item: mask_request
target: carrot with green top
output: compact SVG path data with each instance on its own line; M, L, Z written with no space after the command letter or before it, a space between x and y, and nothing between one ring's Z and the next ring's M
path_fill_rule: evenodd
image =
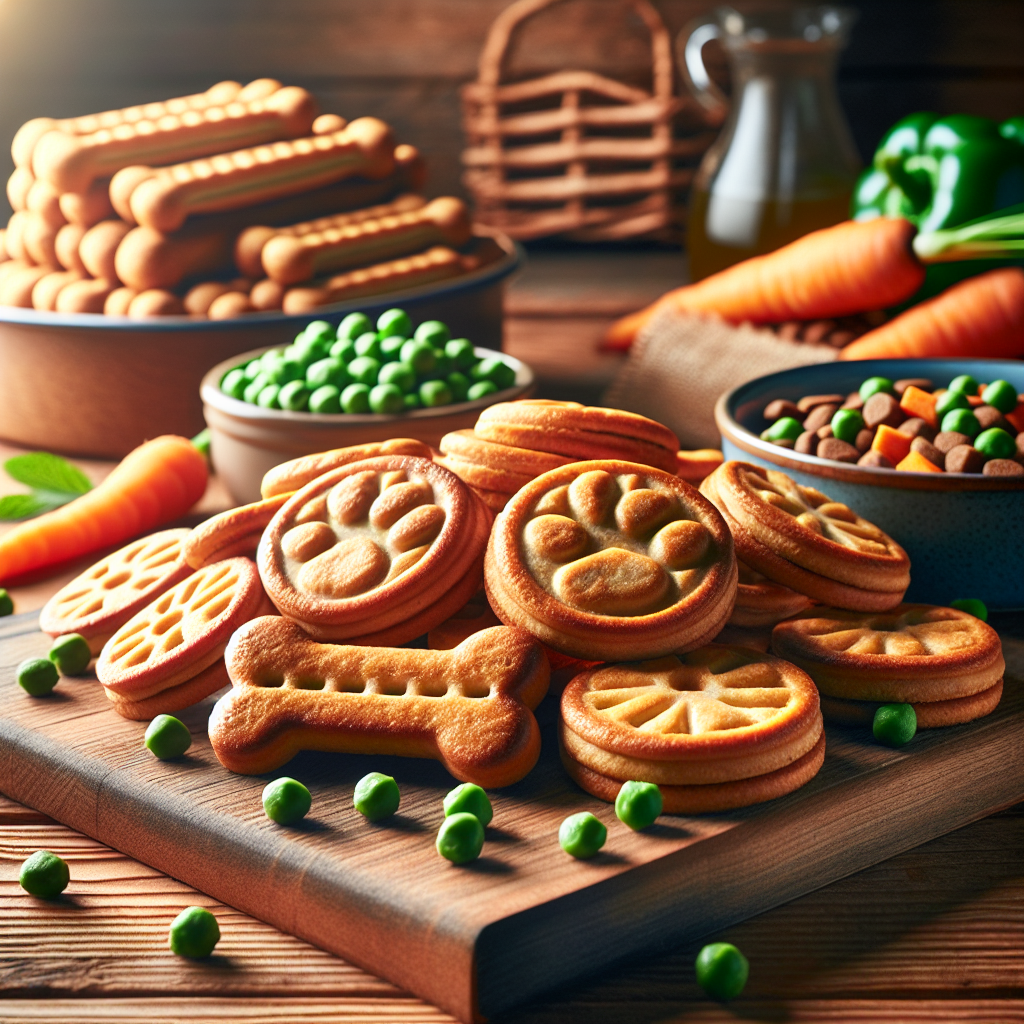
M119 544L183 515L204 494L208 474L206 460L187 438L167 434L146 442L129 453L107 478L91 490L67 504L19 525L0 538L0 581L6 581Z

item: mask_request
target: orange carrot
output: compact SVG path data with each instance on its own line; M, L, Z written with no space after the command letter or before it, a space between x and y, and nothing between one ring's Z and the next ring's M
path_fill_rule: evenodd
M650 306L613 324L605 338L605 348L625 349L654 314L668 307L682 313L715 314L730 322L776 323L791 320L825 319L892 306L910 297L922 285L925 270L910 248L916 229L910 222L901 219L880 218L863 222L848 221L811 233L771 253L746 260L694 284L667 293Z
M901 462L911 451L912 437L884 424L879 425L871 445L871 449L885 456L895 466Z
M173 435L166 435L146 442L128 454L109 476L92 490L63 506L22 524L0 538L0 579L4 581L118 544L183 515L204 493L207 481L206 461L188 439Z
M911 450L909 454L895 466L896 470L901 471L924 472L935 472L940 473L944 471L941 468L935 465L916 450Z
M1005 418L1009 421L1013 428L1019 433L1024 432L1024 399L1020 399L1016 408L1009 413L1005 414Z
M900 401L900 407L908 416L922 419L932 427L937 429L939 425L939 419L936 411L937 395L928 392L911 385L905 389Z
M1010 358L1024 355L1024 270L1015 266L990 271L958 283L930 301L919 304L880 327L864 335L840 351L839 359L850 360L910 357L993 357Z

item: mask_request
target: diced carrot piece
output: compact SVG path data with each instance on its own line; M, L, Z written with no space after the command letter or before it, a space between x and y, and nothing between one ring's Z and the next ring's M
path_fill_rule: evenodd
M967 398L970 407L977 407L984 404L983 399L978 395L973 395L975 396L968 395Z
M880 424L871 445L871 449L883 455L895 466L905 458L911 451L912 438L885 424Z
M908 386L901 397L900 408L910 417L917 417L922 419L934 428L938 428L939 424L936 408L937 396L927 392L914 386Z
M944 471L936 466L915 450L911 450L907 456L895 466L895 470L902 471L927 472L935 472L940 473Z
M1021 399L1015 409L1005 415L1006 419L1015 429L1019 433L1024 431L1024 399Z

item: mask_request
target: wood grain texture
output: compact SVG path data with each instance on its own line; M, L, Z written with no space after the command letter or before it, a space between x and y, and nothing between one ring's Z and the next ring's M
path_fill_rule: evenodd
M798 793L768 806L701 818L669 818L644 834L631 833L615 821L611 807L596 804L569 785L554 755L552 703L541 706L546 751L528 779L495 795L495 820L483 858L467 870L456 870L433 854L432 837L441 819L440 798L451 783L438 765L397 759L300 755L286 769L312 789L316 811L302 829L284 830L266 821L258 799L266 779L230 776L217 765L202 731L209 704L182 715L194 732L194 748L178 763L157 762L141 747L142 724L122 721L106 709L94 681L69 679L47 700L33 701L14 689L12 666L48 646L27 616L0 625L0 685L9 696L0 712L0 790L276 926L340 953L468 1020L478 1008L486 1016L644 948L694 937L756 913L928 839L1024 795L1020 722L1024 693L1018 681L1008 685L1003 707L984 722L916 738L912 751L891 752L836 730L829 735L830 755L819 777ZM403 790L403 805L397 820L383 827L365 824L350 805L353 782L371 768L395 774ZM573 862L558 850L554 837L562 817L586 806L607 821L611 837L605 851L589 863ZM764 865L755 879L749 865Z

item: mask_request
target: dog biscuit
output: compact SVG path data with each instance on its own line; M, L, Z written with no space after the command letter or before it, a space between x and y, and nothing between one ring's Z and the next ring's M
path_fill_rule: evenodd
M26 211L21 215L23 228L22 244L26 257L35 264L48 267L52 270L59 269L60 265L56 257L55 244L57 235L60 229L47 221L41 214L33 211Z
M274 310L282 308L285 291L284 287L268 279L263 279L256 282L250 291L249 298L255 310L261 311Z
M86 192L65 192L59 196L59 208L67 222L91 227L103 220L114 218L115 214L109 195L109 178L95 180Z
M696 486L725 460L721 451L714 449L701 449L690 451L681 450L676 453L678 462L677 475Z
M35 181L30 169L26 167L16 167L8 180L6 192L9 203L14 211L18 212L26 210L28 194Z
M136 289L123 286L111 291L105 298L103 312L107 316L127 316L131 303L139 293Z
M120 282L116 269L116 252L122 241L131 230L132 226L119 219L101 221L91 228L83 235L79 247L79 256L87 272L94 278L116 282Z
M35 180L25 196L25 208L37 214L48 224L57 229L64 225L67 221L61 210L60 203L61 193L46 181Z
M32 308L32 294L36 284L44 277L53 272L51 267L31 265L19 260L10 260L9 264L17 264L0 279L0 305L28 308Z
M973 721L989 714L997 708L1002 696L1004 682L1001 678L996 684L978 693L959 698L922 702L911 702L919 729L941 728ZM849 700L821 694L822 713L827 721L834 724L871 729L880 702Z
M73 271L62 271L49 272L43 277L39 279L33 288L31 297L33 309L41 310L54 311L60 292L71 283L85 279L83 274Z
M140 292L134 296L128 306L127 315L134 319L141 319L157 316L178 316L186 314L182 299L170 291L163 289L149 289Z
M540 732L532 712L547 691L549 669L539 645L525 632L500 626L477 633L452 651L374 648L316 643L296 623L281 618L260 618L240 628L232 638L224 657L233 689L215 704L208 732L214 752L227 769L248 775L275 770L303 749L436 758L457 779L487 787L507 786L523 778L535 764L540 752Z
M63 287L57 297L55 308L57 312L103 314L107 297L116 289L116 283L100 279L96 280L90 278L72 282Z
M208 519L195 528L184 543L182 557L194 571L222 559L243 555L254 557L263 531L276 513L291 495L288 493L225 511Z
M807 609L812 603L809 598L768 579L739 560L739 579L736 601L732 615L729 620L730 625L748 628L773 625Z
M71 271L76 271L84 275L89 273L81 258L80 251L81 242L89 229L82 224L70 223L63 226L57 233L54 244L55 255L59 264L65 269Z
M231 265L231 234L223 229L187 229L169 236L150 227L138 226L126 231L116 247L113 268L118 280L141 291L152 288L174 288L186 278L212 273Z

